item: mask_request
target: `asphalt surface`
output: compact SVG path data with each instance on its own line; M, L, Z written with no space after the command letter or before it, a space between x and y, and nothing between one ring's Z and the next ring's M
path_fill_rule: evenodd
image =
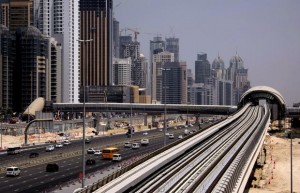
M53 191L53 189L68 185L68 182L78 179L81 171L82 171L82 157L81 153L82 149L82 141L73 141L70 145L61 148L57 148L52 152L45 152L45 146L34 148L36 149L25 150L16 155L0 155L0 161L2 166L6 164L16 165L16 163L21 163L21 175L14 177L6 177L4 171L0 176L0 192L6 193L11 192L18 192L22 193L33 192ZM164 133L156 129L154 130L148 130L148 135L143 135L144 132L135 133L130 139L124 134L94 138L90 144L86 144L86 149L92 147L96 149L101 149L108 146L116 146L120 148L120 152L122 156L123 163L129 162L138 157L154 151L162 147L164 143ZM86 159L91 158L95 159L96 164L91 166L86 166L86 176L97 173L113 166L117 166L116 163L109 160L102 160L100 156L96 156L92 154L86 154ZM151 143L147 146L142 146L138 149L124 148L123 146L126 141L135 142L140 142L140 138L148 138ZM167 131L175 135L175 139L167 139L168 144L178 140L178 135L184 135L184 127L177 129L171 128ZM46 172L46 164L56 162L59 166L59 172ZM35 158L29 158L31 152L39 152L39 157ZM191 130L193 128L187 128Z

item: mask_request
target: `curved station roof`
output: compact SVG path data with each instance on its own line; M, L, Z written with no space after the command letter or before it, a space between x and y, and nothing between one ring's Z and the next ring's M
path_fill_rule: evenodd
M255 86L257 87L253 87L245 92L241 97L240 101L238 106L240 107L247 103L247 102L251 102L258 103L259 99L266 99L266 101L270 104L276 104L278 105L278 109L281 116L284 116L286 112L286 103L283 96L276 90L273 88L266 86Z

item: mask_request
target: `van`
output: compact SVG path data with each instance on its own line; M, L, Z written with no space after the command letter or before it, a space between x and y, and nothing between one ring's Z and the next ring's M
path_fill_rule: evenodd
M20 171L22 171L17 167L13 166L11 167L7 167L6 172L6 176L19 176L20 175Z
M120 154L113 154L112 160L115 161L121 161L122 158Z

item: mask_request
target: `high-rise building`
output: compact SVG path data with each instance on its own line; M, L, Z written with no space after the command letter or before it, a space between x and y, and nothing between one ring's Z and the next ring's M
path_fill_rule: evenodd
M218 56L212 63L211 77L212 79L212 86L213 104L216 105L233 105L233 94L232 81L226 79L226 70L225 68L223 59L218 55Z
M120 47L120 41L119 26L119 21L117 21L114 17L113 19L113 56L114 58L118 58L120 57L119 53Z
M131 69L132 61L130 57L126 58L114 58L113 61L113 84L116 85L125 85L130 86L131 84Z
M112 85L112 64L113 48L112 43L113 37L113 20L112 18L113 14L112 10L113 6L113 0L80 0L80 22L81 26L80 31L81 47L80 68L81 92L83 95L83 85L88 86L107 86ZM90 42L83 42L86 40L94 40Z
M8 27L10 31L16 31L16 28L33 26L34 22L34 17L33 5L34 1L32 0L10 0L1 2L1 24L6 26Z
M0 106L7 110L12 109L13 101L13 93L12 93L14 88L13 81L13 65L15 57L15 46L13 46L13 42L15 42L15 35L9 31L9 30L6 26L2 25L0 27L0 35L1 39L0 40L1 46L0 55L1 53L0 60L0 66L1 64L0 70L1 74L0 79L0 95L1 99L0 102Z
M172 53L174 53L174 60L175 62L179 62L179 38L171 37L169 38L164 39L166 40L166 51L168 51Z
M61 45L62 51L62 82L61 88L63 89L62 96L62 102L75 103L79 102L79 74L80 70L79 65L79 44L78 40L80 39L79 12L79 0L34 0L34 25L44 34L55 38L56 41Z
M202 83L207 84L209 80L210 76L210 70L211 70L209 61L207 59L207 55L206 53L202 53L197 55L197 60L195 62L195 83Z
M187 69L186 62L165 62L163 66L162 75L162 95L161 100L163 104L187 104L187 77L186 73Z
M152 98L153 96L153 92L156 92L152 90L153 86L153 84L152 80L156 77L152 74L156 72L153 71L153 55L165 51L165 41L163 41L162 37L158 36L156 37L154 37L153 40L150 40L150 54L149 59L148 72L147 89L146 93L149 95L151 94Z
M169 52L167 51L163 51L165 52L160 52L156 54L153 55L153 57L152 62L153 60L152 67L152 81L151 79L152 87L152 91L151 95L152 99L152 103L157 103L159 100L161 103L162 97L162 69L165 62L174 62L174 53Z
M232 81L233 83L233 102L236 106L237 105L243 93L250 89L250 83L248 80L248 69L245 69L244 67L244 63L241 57L237 54L231 58L230 61L230 65L228 69L227 70L227 79Z

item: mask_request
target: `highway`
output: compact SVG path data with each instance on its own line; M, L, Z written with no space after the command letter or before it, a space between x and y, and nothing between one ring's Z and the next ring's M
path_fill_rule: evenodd
M0 155L1 168L0 187L0 192L20 192L24 193L29 192L41 192L45 190L50 189L63 182L78 178L79 174L82 169L81 151L82 141L74 141L69 145L61 148L57 148L52 152L45 152L45 146L37 147L35 149L23 150L20 154L14 155ZM96 149L101 149L107 146L116 146L120 148L120 152L124 160L129 160L133 157L140 156L155 151L163 146L163 133L157 129L153 130L149 130L147 136L143 135L143 132L135 133L131 138L127 138L125 134L102 137L95 137L90 144L86 144L86 149L92 147ZM109 160L104 160L92 154L86 154L86 159L91 158L96 159L96 164L91 166L86 166L86 173L107 168L108 166L116 163ZM140 142L140 138L148 138L151 143L147 146L142 146L136 150L123 147L125 141L136 142ZM5 167L15 165L21 167L21 175L16 177L5 177ZM167 139L168 144L179 139L177 139L179 134L184 135L183 130L186 128L175 129L171 127L167 132L174 133L175 137L174 139ZM50 173L46 171L46 164L56 162L60 168L58 172ZM39 157L35 158L29 158L30 152L35 152L39 153Z

